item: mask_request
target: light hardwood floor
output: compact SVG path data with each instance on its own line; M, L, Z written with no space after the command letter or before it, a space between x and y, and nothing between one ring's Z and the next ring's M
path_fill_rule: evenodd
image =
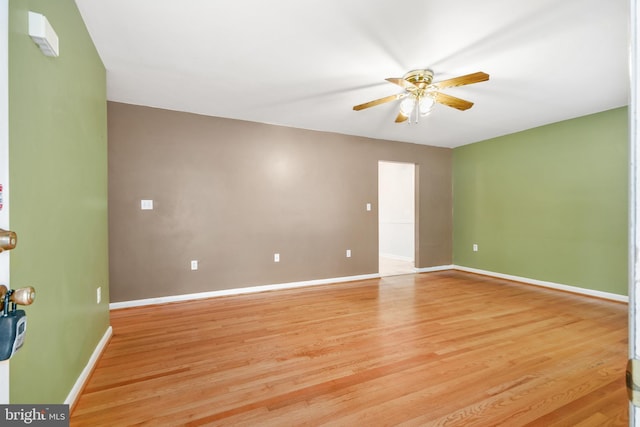
M624 380L627 351L627 305L455 271L445 271L296 289L112 311L113 337L72 413L71 426L117 426L140 425L167 426L235 425L268 426L319 425L369 426L388 425L427 426L490 426L494 425L587 426L627 425L627 403Z
M415 273L415 270L413 261L405 261L381 256L379 258L379 273L381 277L390 276L404 274L410 274Z

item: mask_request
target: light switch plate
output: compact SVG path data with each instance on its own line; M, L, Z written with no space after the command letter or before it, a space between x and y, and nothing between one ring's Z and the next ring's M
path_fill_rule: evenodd
M141 200L141 210L153 210L153 200Z

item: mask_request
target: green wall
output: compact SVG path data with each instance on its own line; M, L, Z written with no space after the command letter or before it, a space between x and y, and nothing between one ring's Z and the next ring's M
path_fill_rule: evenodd
M463 266L623 295L627 295L628 120L626 107L549 125L461 147L454 149L454 264ZM479 250L472 252L473 243L478 244Z
M12 403L60 403L64 401L108 326L107 175L106 73L73 0L9 0L9 84L10 216L11 228L18 233L18 246L11 254L11 286L34 285L38 296L33 305L27 308L28 328L25 345L11 360L10 398ZM57 59L44 56L27 34L28 10L45 14L60 38L60 55ZM96 304L96 289L102 285L102 304Z

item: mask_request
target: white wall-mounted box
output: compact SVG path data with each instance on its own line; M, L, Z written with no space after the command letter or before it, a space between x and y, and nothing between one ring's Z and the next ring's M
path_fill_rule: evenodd
M29 11L28 14L28 22L29 34L34 42L38 45L43 54L47 56L54 57L59 56L59 40L57 35L45 16L41 14Z

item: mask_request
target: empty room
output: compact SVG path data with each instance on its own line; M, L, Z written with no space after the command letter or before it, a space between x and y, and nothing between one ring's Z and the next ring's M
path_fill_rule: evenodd
M640 365L635 369L635 285L639 274L636 180L636 102L634 1L621 0L522 1L515 7L505 0L443 2L412 0L402 3L356 0L243 2L188 0L0 0L0 393L0 420L26 420L27 414L45 414L73 426L184 425L447 425L570 426L635 425L640 418Z

